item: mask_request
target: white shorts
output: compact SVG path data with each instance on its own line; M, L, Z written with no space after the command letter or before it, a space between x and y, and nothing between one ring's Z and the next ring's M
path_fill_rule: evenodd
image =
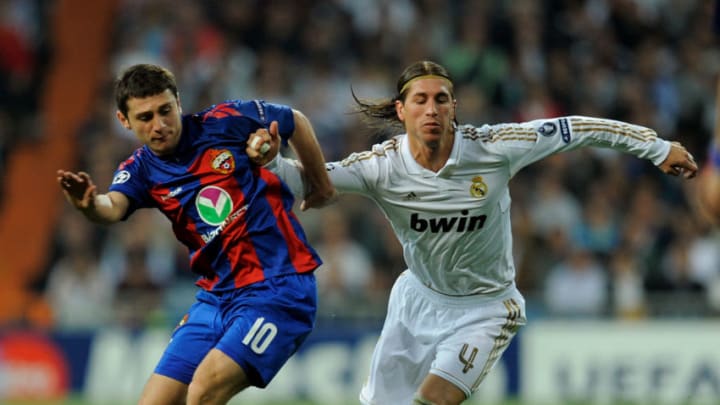
M416 392L429 372L452 383L459 388L469 397L478 387L487 374L494 366L520 327L526 323L524 298L514 286L492 297L479 295L458 297L445 296L426 287L410 271L405 271L395 283L391 292L386 319L372 358L369 376L360 393L360 402L366 405L384 405L411 404Z

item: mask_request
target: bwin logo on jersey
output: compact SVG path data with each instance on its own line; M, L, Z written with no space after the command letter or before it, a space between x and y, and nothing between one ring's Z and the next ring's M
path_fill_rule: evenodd
M432 233L463 232L469 232L481 229L484 225L487 215L469 216L469 210L462 210L459 216L432 218L426 219L422 218L416 213L412 213L410 220L410 227L415 231L420 232L424 232L428 231Z

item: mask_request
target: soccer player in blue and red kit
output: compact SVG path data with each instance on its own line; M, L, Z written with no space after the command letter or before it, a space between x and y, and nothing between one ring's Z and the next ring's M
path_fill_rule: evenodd
M139 402L144 405L177 404L223 404L248 386L265 387L310 333L314 324L317 296L313 272L322 262L307 241L300 224L292 211L293 199L291 192L280 179L248 156L247 149L259 150L265 143L248 144L249 135L275 121L282 139L292 147L302 162L310 185L304 203L315 205L330 201L336 195L325 170L324 159L310 123L302 113L289 107L258 101L231 101L213 106L197 114L182 115L174 74L160 66L142 64L130 67L121 74L115 85L117 117L123 126L133 132L143 145L118 167L108 192L100 194L88 173L57 170L57 180L69 202L93 222L109 224L124 220L139 208L157 208L170 220L177 239L189 248L191 270L199 275L197 299L174 333L155 371L146 384ZM266 143L276 150L279 145Z

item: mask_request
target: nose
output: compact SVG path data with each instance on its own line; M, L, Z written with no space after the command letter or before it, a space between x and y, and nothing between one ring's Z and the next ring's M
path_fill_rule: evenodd
M438 113L437 103L436 102L431 100L432 101L428 101L426 109L426 114L430 116L436 116Z
M163 117L159 115L157 115L153 120L153 130L158 132L160 131L167 126Z

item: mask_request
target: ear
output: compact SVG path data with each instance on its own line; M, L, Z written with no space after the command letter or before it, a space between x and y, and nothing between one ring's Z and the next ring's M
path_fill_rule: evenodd
M177 100L177 104L178 110L180 115L182 115L182 106L180 100L180 92L178 91L176 99Z
M395 106L396 112L398 117L401 122L404 122L404 105L400 100L396 100L395 102Z
M116 112L116 116L119 121L123 126L124 127L129 130L130 128L131 130L129 121L125 116L120 110L117 110Z

